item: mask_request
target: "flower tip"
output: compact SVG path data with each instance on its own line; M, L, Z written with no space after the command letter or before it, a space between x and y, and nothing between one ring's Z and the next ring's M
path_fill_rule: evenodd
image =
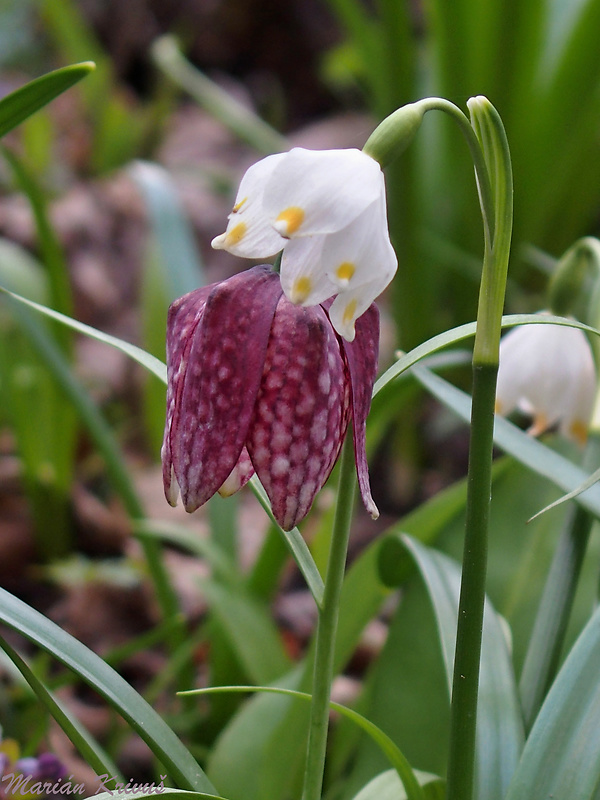
M180 488L174 473L173 467L171 466L169 483L165 482L165 496L170 506L175 507L177 504L180 492Z
M224 249L227 236L226 231L220 235L214 238L211 242L211 247L214 249Z

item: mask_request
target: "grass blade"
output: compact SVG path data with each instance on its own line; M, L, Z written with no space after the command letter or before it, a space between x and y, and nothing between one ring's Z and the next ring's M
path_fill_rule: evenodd
M377 726L356 711L331 700L330 707L352 721L371 737L382 750L396 770L406 790L408 800L424 800L424 796L421 788L408 761L394 742ZM307 693L279 687L261 686L221 686L219 687L211 687L178 693L187 696L204 695L225 692L245 693L252 692L261 692L289 696L311 702L311 695Z
M0 646L6 653L40 701L46 708L65 733L87 763L91 767L100 775L105 773L118 780L122 780L119 769L109 756L77 719L73 717L62 707L21 657L4 639L0 637Z
M524 743L524 730L518 699L517 689L503 628L499 617L488 601L484 614L477 727L476 787L474 796L482 800L502 800L517 764ZM402 541L414 560L425 583L434 608L449 688L451 690L461 574L459 565L447 556L424 546L411 537L403 536Z
M0 100L0 137L2 137L34 113L68 89L95 69L94 62L83 62L58 69L40 77L28 83Z
M130 725L148 745L157 758L164 764L174 780L185 787L214 794L214 788L196 761L171 729L153 708L118 674L93 652L37 611L4 590L0 588L0 620L9 627L18 632L43 649L75 673L103 697Z
M166 368L165 364L142 349L117 337L112 336L38 303L31 301L0 286L0 292L9 296L44 315L65 325L81 333L118 349L148 370L164 383L166 383Z
M550 797L586 800L597 797L596 792L600 775L600 683L598 668L600 661L600 609L595 612L572 649L548 695L533 727L506 796L506 800L545 800Z
M527 434L505 419L497 417L495 422L494 441L505 452L536 473L547 478L567 493L579 488L589 477L582 469L561 455ZM431 393L466 422L470 420L470 396L438 376L419 366L413 368L415 376ZM600 485L594 484L583 493L575 497L575 501L595 515L600 517Z

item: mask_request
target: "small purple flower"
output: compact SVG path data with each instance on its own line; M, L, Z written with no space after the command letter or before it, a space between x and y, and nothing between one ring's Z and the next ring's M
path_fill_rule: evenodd
M233 494L256 472L269 497L275 517L283 529L290 530L308 513L315 497L328 478L340 451L348 425L352 421L359 485L366 508L373 517L379 515L370 493L365 447L365 428L377 366L379 317L374 304L356 321L356 338L350 343L336 333L327 314L332 300L307 308L290 303L283 293L279 276L267 265L252 268L222 282L193 291L171 304L167 327L167 416L162 451L163 475L166 498L174 506L180 490L186 511L194 511L216 493Z
M52 753L42 753L36 757L25 757L21 758L14 763L14 771L26 776L30 776L36 781L56 781L66 775L66 769L57 756Z

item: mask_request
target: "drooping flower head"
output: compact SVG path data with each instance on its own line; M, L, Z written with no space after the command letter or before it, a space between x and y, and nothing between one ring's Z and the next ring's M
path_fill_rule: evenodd
M371 304L356 322L356 336L352 343L338 336L328 316L333 307L329 301L308 307L293 305L284 294L279 276L268 266L257 266L217 284L198 289L174 302L169 310L167 336L167 415L162 453L165 494L173 506L180 491L186 511L194 511L219 490L228 495L245 485L255 470L270 499L275 517L283 529L290 529L307 514L316 495L327 480L338 456L348 425L352 421L359 487L367 510L375 517L378 513L370 493L365 448L365 426L377 366L379 319L377 308Z
M379 163L357 149L316 151L295 148L288 152L270 156L251 166L242 179L226 231L211 242L213 247L225 249L234 254L250 258L267 258L282 251L281 282L285 295L291 303L303 306L313 306L335 296L328 314L335 330L349 342L354 338L356 321L390 282L397 268L397 260L389 239L387 222L384 178Z
M589 421L592 413L596 390L596 371L590 346L582 330L568 326L545 324L528 324L513 329L501 340L497 392L496 411L507 415L516 407L533 417L532 434L538 434L559 423L559 432L582 445L586 440Z

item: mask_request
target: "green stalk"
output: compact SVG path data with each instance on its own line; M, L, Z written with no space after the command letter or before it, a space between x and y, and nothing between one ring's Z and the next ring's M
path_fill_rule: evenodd
M526 729L531 727L543 702L546 693L556 674L584 558L595 516L577 504L569 512L556 548L539 605L522 672L519 687ZM584 457L584 467L593 469L597 466L600 455L600 432L595 431L590 434Z
M458 124L468 144L475 169L484 233L484 255L473 357L473 392L468 481L467 513L454 669L447 790L447 800L472 800L480 658L485 592L495 397L502 312L504 302L512 228L512 174L510 156L504 127L496 109L482 96L469 99L470 120L454 103L439 97L426 98L398 109L381 123L365 144L363 151L385 166L408 145L419 128L425 113L431 110L445 111Z
M512 175L507 141L500 117L485 98L474 98L469 103L473 128L479 141L490 179L494 213L493 228L486 224L486 210L478 172L478 182L484 220L485 248L473 358L473 379L466 524L453 679L446 800L471 800L473 795L480 660L486 580L495 394L498 365L502 310L504 301L512 227Z
M447 779L447 800L470 800L473 792L479 674L487 563L489 508L490 504L494 411L497 365L473 363L473 382L466 521L452 694L449 760Z
M330 695L334 665L335 640L339 613L339 601L345 568L356 481L352 434L348 431L342 450L338 494L327 568L323 598L319 611L315 648L311 710L303 793L302 800L320 800L323 781L330 709Z
M170 35L164 35L155 41L152 48L152 55L157 66L179 86L189 93L199 104L243 141L265 154L286 151L290 146L288 141L267 123L208 78L185 58L179 49L176 39Z

